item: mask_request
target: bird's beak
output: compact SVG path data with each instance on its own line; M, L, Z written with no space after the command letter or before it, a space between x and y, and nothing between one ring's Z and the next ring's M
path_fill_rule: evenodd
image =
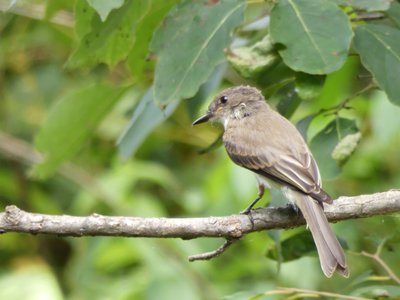
M211 119L212 114L211 112L207 112L207 113L193 122L192 125L195 125L209 121L210 117Z

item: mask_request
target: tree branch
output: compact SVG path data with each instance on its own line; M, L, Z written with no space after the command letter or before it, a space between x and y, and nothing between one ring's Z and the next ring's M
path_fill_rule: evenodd
M205 260L209 260L220 255L226 251L232 244L239 240L240 239L226 239L225 243L215 250L209 252L193 255L189 256L188 259L190 261Z
M155 218L103 216L98 214L82 217L62 215L47 215L26 212L12 205L6 207L5 212L0 213L0 233L15 232L21 232L35 234L52 234L60 236L110 236L143 237L175 238L190 239L201 237L223 237L229 240L235 240L251 232L272 229L297 227L305 223L301 214L296 214L290 207L268 208L260 208L252 211L251 215L252 221L248 215L235 215L220 217L188 218ZM328 219L332 222L400 212L400 190L392 190L387 192L351 197L340 197L331 205L325 205L325 209Z

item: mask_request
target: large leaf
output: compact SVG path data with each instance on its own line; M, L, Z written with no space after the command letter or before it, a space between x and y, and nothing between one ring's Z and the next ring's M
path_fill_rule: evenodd
M75 12L76 20L76 34L81 38L78 46L69 58L66 66L72 68L87 66L85 67L91 67L100 63L105 63L111 66L115 66L120 61L126 58L133 45L138 22L148 9L150 1L143 0L127 1L127 3L118 9L112 11L104 23L98 15L93 13L93 9L84 1L77 1Z
M271 12L271 18L270 31L272 40L280 48L279 52L286 64L294 70L312 74L327 74L339 69L344 63L346 59L352 36L351 26L345 13L334 4L324 0L280 0L273 8Z
M318 164L321 174L322 178L327 179L332 179L339 175L340 170L339 165L340 162L336 161L333 157L334 151L339 142L346 138L349 135L354 134L358 132L355 122L352 120L341 118L337 118L331 122L320 132L311 140L310 147L313 154Z
M179 103L179 101L172 102L166 106L164 110L157 106L153 98L153 89L150 88L136 107L132 117L128 125L119 138L117 143L120 154L126 158L132 155L137 149L152 130L158 125L172 114Z
M144 78L148 72L145 71L150 67L153 68L155 64L145 60L149 54L149 45L155 29L160 23L163 18L177 0L165 0L161 1L153 0L148 0L149 5L149 9L138 25L134 45L127 58L127 64L129 69L136 78L140 80Z
M276 107L279 113L289 119L297 109L301 102L301 100L298 95L297 91L296 91L293 83L290 83L280 89L273 95L270 98L271 101L275 101L275 99L279 99L279 103L278 103L277 107Z
M227 63L223 63L216 67L214 71L208 79L199 89L195 96L189 99L188 100L188 111L191 119L197 119L199 115L199 108L202 107L205 101L209 100L208 98L211 93L220 86L221 82L223 79L227 67Z
M321 109L338 105L346 98L350 96L353 92L354 88L354 84L359 78L359 72L361 64L359 57L354 55L349 56L345 63L339 70L332 73L326 76L323 87L320 94L316 100L317 108Z
M158 60L155 73L154 96L156 102L165 104L177 100L194 96L201 84L205 82L216 66L224 60L224 50L230 43L232 30L242 21L245 4L245 0L198 1L186 0L173 8L154 35L151 45L151 50L157 54Z
M346 6L350 6L354 8L369 11L382 11L387 10L390 6L390 5L393 0L328 0L337 4Z
M388 96L389 100L395 104L400 106L400 30L383 25L366 24L358 27L355 30L355 35L354 46L356 50L360 55L363 64L373 75L380 88L384 90Z
M390 9L386 11L387 16L398 26L396 27L400 27L400 3L398 2L393 2L390 7Z
M96 14L96 11L85 1L77 1L75 5L74 11L75 21L75 33L80 42L83 38L84 36L90 32L92 27L91 26L92 20Z
M121 135L118 140L118 148L121 155L126 158L134 154L138 148L153 129L166 119L173 113L179 102L179 101L170 102L162 111L160 108L154 101L153 96L153 88L150 88L136 107L129 123ZM198 107L220 83L223 77L225 65L222 65L217 67L206 83L201 86L197 94L190 100L189 111L193 118L193 113L198 111Z
M305 73L299 72L297 72L296 75L295 81L295 85L296 91L300 98L304 100L312 99L319 96L323 88L325 80L325 76L317 75L310 75Z
M368 284L368 285L354 290L352 293L354 295L366 297L369 297L366 299L394 299L392 300L400 299L400 288L398 284L396 285L374 285Z
M116 88L103 84L97 84L71 93L58 101L52 108L43 126L36 137L35 142L36 148L45 155L45 160L33 168L33 175L43 178L48 176L55 171L59 164L65 160L70 158L79 150L81 146L90 136L106 114L108 113L114 104L120 97L125 89L121 88Z
M305 231L298 231L300 232L292 237L280 242L280 246L278 242L273 246L269 248L266 254L268 258L281 262L286 262L294 260L308 255L315 254L316 250L312 236L309 232Z
M298 122L296 125L296 127L303 137L306 142L308 142L308 130L310 125L314 118L318 113L314 113L314 114L309 115L298 121Z

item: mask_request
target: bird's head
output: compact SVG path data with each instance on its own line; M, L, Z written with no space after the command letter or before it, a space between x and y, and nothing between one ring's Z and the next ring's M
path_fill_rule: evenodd
M219 93L211 103L208 108L207 113L193 122L193 126L208 121L221 123L225 125L231 118L240 119L250 114L260 101L264 101L264 97L258 89L248 86L239 86L226 89Z

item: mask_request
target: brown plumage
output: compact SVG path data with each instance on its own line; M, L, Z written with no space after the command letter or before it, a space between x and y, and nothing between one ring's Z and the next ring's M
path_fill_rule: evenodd
M323 272L328 278L336 271L346 278L349 274L343 250L331 229L323 211L323 203L332 203L332 198L321 188L321 179L317 165L306 143L294 125L269 107L261 93L256 89L245 85L227 89L220 93L210 105L207 114L194 122L195 125L209 120L222 123L225 129L223 139L226 150L231 159L237 164L256 173L259 177L260 191L259 196L249 208L253 206L263 194L264 186L281 188L287 198L298 206L307 222L316 244Z

